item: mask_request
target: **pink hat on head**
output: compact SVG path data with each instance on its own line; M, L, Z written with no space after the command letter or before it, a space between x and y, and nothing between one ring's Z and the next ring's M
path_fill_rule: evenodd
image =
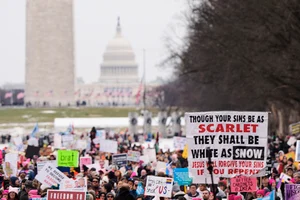
M228 200L234 200L235 196L236 195L233 194L229 195Z
M38 190L31 190L27 193L30 195L37 195L38 194Z
M255 193L258 195L260 195L264 196L265 195L265 191L263 190L259 190Z
M4 190L2 194L5 195L7 195L9 193L8 190Z
M274 184L272 183L276 182L274 179L270 179L269 182L269 184Z
M234 197L234 200L242 200L242 197L239 195L238 195Z
M31 195L30 198L41 198L41 196L39 195Z
M136 172L132 172L131 176L129 177L132 178L137 175Z

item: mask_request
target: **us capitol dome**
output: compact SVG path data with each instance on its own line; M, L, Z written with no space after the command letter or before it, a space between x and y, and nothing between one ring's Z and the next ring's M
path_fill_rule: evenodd
M141 105L142 101L143 90L140 78L138 76L138 65L135 60L135 55L132 47L129 41L123 37L121 28L120 19L118 19L117 23L115 36L109 41L103 55L103 60L100 66L100 75L98 83L86 84L82 81L77 81L75 93L75 97L78 102L86 102L87 105L94 106L132 106Z

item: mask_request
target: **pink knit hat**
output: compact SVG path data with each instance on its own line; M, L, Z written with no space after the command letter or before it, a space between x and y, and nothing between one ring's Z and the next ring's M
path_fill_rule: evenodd
M265 192L264 190L259 190L255 193L258 195L260 195L264 196Z
M277 182L273 179L270 179L269 182L270 186L271 185L275 182Z
M31 190L27 193L30 195L37 195L38 194L38 190Z
M230 194L228 198L228 200L234 200L235 196L234 194Z
M234 200L242 200L242 197L239 195L238 195L234 197Z
M2 194L5 195L7 195L9 193L8 190L4 190Z

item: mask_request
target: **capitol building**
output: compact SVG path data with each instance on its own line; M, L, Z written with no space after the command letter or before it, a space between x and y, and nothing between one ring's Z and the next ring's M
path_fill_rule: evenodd
M103 55L103 61L100 67L100 77L98 83L86 84L77 82L75 86L75 100L79 102L85 102L89 105L94 106L131 106L140 104L142 102L143 94L143 85L140 78L138 76L138 65L135 60L135 55L130 43L122 35L120 20L118 20L115 37L109 42ZM156 86L152 85L147 85L147 90L152 90L150 89Z

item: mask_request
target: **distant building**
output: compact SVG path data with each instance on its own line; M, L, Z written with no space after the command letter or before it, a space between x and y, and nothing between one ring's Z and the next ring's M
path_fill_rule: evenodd
M65 106L69 104L75 104L74 95L75 75L74 56L73 13L73 0L27 0L26 11L26 61L25 84L25 102L33 105L34 106L45 105L56 106L60 105Z
M85 102L89 105L94 106L126 106L141 105L143 98L143 85L138 76L138 66L135 60L135 54L130 44L122 35L120 20L118 20L115 37L109 42L103 55L103 61L100 67L100 75L99 82L90 84L77 84L76 86L75 99L81 102ZM155 85L149 85L149 90Z

